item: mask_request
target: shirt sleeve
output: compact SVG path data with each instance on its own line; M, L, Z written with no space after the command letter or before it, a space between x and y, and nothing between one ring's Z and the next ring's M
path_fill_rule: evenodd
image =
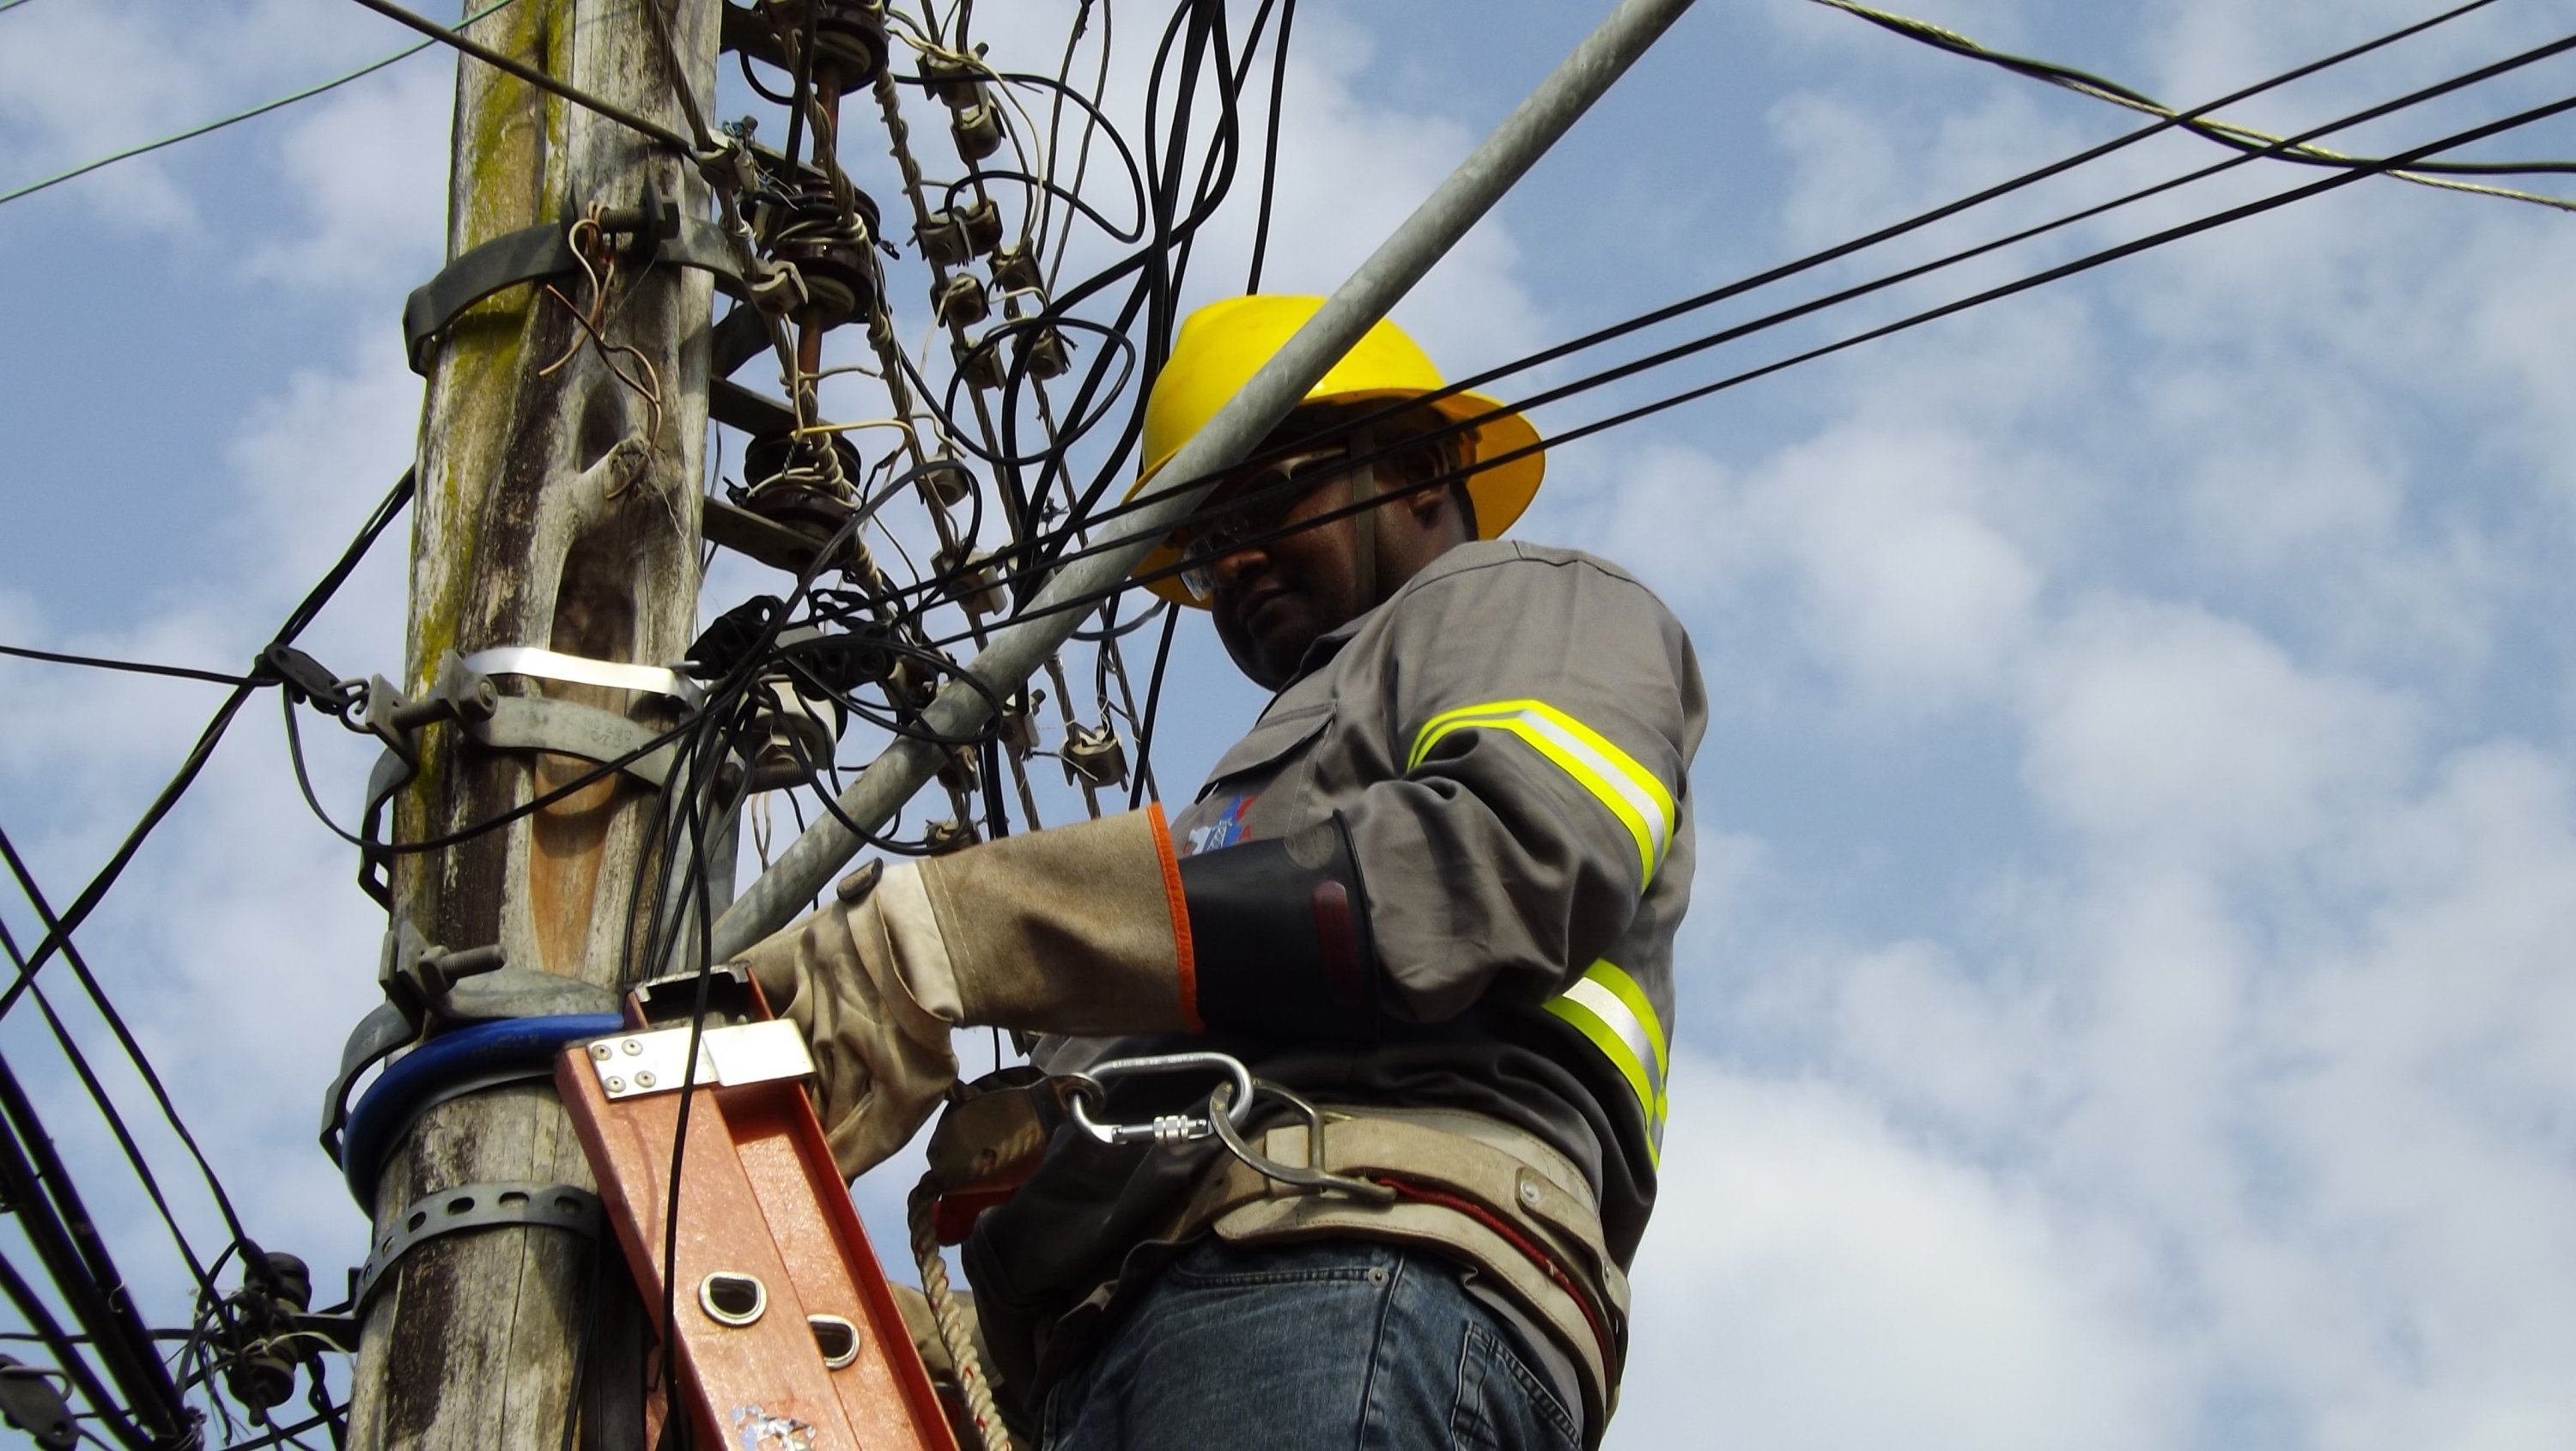
M1344 812L1390 1010L1422 1021L1448 1019L1492 993L1534 1005L1568 988L1627 928L1670 850L1686 808L1687 766L1705 717L1698 666L1680 622L1642 585L1591 560L1510 555L1423 581L1397 604L1376 701L1400 774L1369 785Z

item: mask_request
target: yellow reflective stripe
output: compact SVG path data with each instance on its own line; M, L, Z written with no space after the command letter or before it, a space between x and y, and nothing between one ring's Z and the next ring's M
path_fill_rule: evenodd
M1651 1158L1659 1162L1660 1144L1668 1109L1665 1081L1668 1067L1668 1042L1650 1002L1634 979L1610 962L1602 959L1560 995L1543 1004L1544 1009L1575 1027L1625 1078L1638 1099L1646 1123Z
M1651 880L1668 850L1675 819L1674 803L1664 784L1620 748L1564 712L1537 700L1515 700L1465 707L1435 716L1418 734L1407 761L1407 772L1417 768L1440 739L1455 731L1474 728L1499 729L1518 736L1566 772L1600 801L1630 834L1641 856L1641 891Z

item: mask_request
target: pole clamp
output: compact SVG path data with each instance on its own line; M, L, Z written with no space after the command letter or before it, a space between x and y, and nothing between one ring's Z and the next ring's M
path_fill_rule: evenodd
M570 1184L503 1181L461 1185L415 1199L375 1242L363 1266L354 1272L349 1313L361 1323L373 1294L413 1248L425 1242L458 1232L506 1226L546 1227L569 1231L597 1241L603 1220L600 1200L593 1191Z
M437 341L463 312L494 294L514 285L579 274L582 265L569 237L577 217L511 232L482 243L454 259L407 298L403 316L406 356L416 374L429 375ZM714 225L684 213L648 183L634 209L610 209L600 215L601 230L624 241L618 250L625 263L641 270L661 261L710 272L720 290L741 300L747 293L726 232Z
M382 675L369 680L360 728L384 742L385 750L370 775L359 833L362 840L359 885L381 905L391 906L389 854L381 846L386 806L419 774L419 729L442 720L457 724L469 740L488 749L561 753L603 763L618 762L620 770L656 790L664 789L680 753L673 742L655 743L664 733L617 712L569 700L501 694L492 677L507 675L632 690L672 700L693 710L705 699L696 682L669 668L585 659L536 647L514 646L483 650L467 658L448 652L431 689L418 701L408 700Z

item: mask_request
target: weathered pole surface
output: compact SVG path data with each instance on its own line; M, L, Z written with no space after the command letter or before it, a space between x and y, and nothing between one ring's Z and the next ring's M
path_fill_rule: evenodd
M667 664L683 656L695 627L710 284L704 271L619 269L601 326L624 372L658 395L658 410L591 346L541 377L585 336L572 309L592 302L580 276L558 283L571 307L533 286L511 287L467 313L436 352L419 443L406 690L426 691L446 653L525 644L600 660ZM422 1242L371 1306L354 1377L351 1431L355 1447L557 1449L578 1383L583 1445L638 1447L644 1326L611 1238L594 1306L592 1244L556 1228L494 1228ZM656 803L650 788L620 775L498 831L397 862L393 914L450 951L499 943L509 964L621 987L631 912L642 938L653 904L633 901ZM448 255L517 229L635 205L646 182L704 216L706 190L685 157L470 57L458 63ZM718 0L516 0L468 33L604 99L677 126L674 77L644 4L666 5L687 85L714 96ZM471 1094L432 1109L387 1164L376 1194L378 1235L418 1196L467 1184L508 1180L593 1185L584 1156L549 1085L529 1083ZM420 841L495 816L591 769L575 758L461 748L453 726L424 730L422 773L397 803L396 841ZM666 704L621 691L524 679L501 688L572 699L666 726ZM588 1361L575 1375L588 1314Z

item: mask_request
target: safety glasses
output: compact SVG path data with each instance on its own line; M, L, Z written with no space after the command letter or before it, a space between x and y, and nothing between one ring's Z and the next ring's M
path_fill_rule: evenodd
M1351 452L1346 444L1299 453L1228 480L1209 505L1206 521L1184 526L1171 537L1182 558L1181 583L1197 603L1206 604L1213 598L1215 562L1281 530L1298 508L1326 485L1349 475Z

